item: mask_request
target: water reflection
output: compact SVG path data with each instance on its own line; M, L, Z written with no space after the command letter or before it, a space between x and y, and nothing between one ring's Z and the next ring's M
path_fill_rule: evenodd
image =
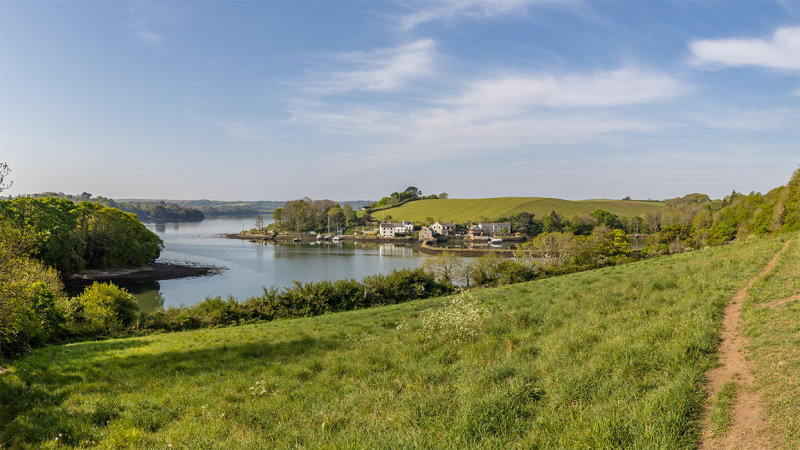
M149 289L135 291L143 310L163 306L191 305L210 296L226 297L231 295L240 300L256 295L260 295L264 286L288 287L295 279L302 282L351 278L360 279L368 275L418 267L424 258L418 251L416 246L400 244L385 244L344 242L296 243L254 242L224 238L222 234L239 232L245 224L254 223L255 218L209 218L200 222L163 222L146 224L166 242L161 260L196 263L228 268L220 275L190 279L164 280Z
M158 308L163 308L165 304L165 300L160 291L160 283L157 281L153 281L126 287L135 296L140 309L144 312L150 312Z

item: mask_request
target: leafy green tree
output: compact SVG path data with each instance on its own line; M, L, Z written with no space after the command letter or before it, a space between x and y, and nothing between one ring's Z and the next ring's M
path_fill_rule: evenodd
M623 228L622 224L619 217L615 214L604 210L599 209L594 211L591 215L598 223L606 226L611 229Z
M544 216L542 220L542 233L548 233L559 232L563 231L563 223L561 218L559 214L555 211L551 211L548 215Z
M565 221L564 231L570 232L576 235L589 235L597 224L597 221L590 215L583 213L579 214L574 214Z
M629 256L632 252L632 245L629 237L622 229L609 229L606 225L602 225L595 228L591 236L591 241L593 248L594 254L608 257L621 256Z
M794 172L786 187L785 199L783 203L783 212L781 220L782 224L780 228L784 231L795 231L800 230L800 168L797 168Z
M344 216L345 222L345 228L351 228L357 225L358 221L356 213L353 209L349 204L345 204L342 208L342 212Z
M161 239L145 227L134 214L124 212L114 208L109 208L87 202L80 202L74 212L77 224L75 235L75 240L78 245L78 250L87 268L95 268L114 267L134 265L143 265L157 258L163 246Z
M6 219L8 224L35 240L35 244L30 250L31 256L42 259L45 264L55 267L60 270L68 270L80 268L80 264L73 252L74 243L71 234L76 225L75 218L71 213L76 207L70 200L52 197L40 198L21 197L13 200L0 201L0 216Z
M345 215L342 208L337 205L328 210L327 215L329 225L330 223L330 229L337 230L345 226L346 220Z
M533 213L527 212L521 212L510 217L508 220L511 226L511 232L518 232L532 236L538 235L542 230L542 226L536 221Z

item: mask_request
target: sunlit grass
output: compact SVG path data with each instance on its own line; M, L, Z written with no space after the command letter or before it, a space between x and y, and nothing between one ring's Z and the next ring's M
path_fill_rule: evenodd
M11 447L63 444L75 446L225 448L248 447L423 447L684 448L698 443L698 421L705 401L704 372L714 364L722 309L728 298L761 268L782 243L776 239L766 239L515 285L472 292L466 296L437 298L356 311L253 325L46 347L15 363L1 379L2 442Z
M749 290L743 309L744 332L750 339L749 355L755 369L756 387L765 403L764 410L783 448L800 448L800 369L800 300L769 308L772 303L800 293L800 235L795 234L792 244L778 261L771 273L760 280Z

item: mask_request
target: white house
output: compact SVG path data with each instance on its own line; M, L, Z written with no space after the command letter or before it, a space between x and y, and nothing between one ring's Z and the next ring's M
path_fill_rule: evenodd
M510 223L480 223L479 228L485 233L491 234L502 233L511 233L511 227Z
M452 222L440 223L442 222L436 222L430 226L431 230L435 233L439 235L447 235L455 230L455 224Z
M379 226L379 233L380 237L385 238L392 238L398 235L405 235L413 233L413 222L407 221L402 222L390 223L381 223Z

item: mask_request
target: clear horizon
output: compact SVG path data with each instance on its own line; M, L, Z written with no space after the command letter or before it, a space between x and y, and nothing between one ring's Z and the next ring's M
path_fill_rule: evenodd
M442 0L367 2L319 1L285 2L0 2L0 162L9 163L14 184L3 196L50 191L120 198L247 200L319 198L375 200L413 184L426 194L446 192L453 198L529 196L580 199L604 198L665 199L697 192L720 198L732 192L764 192L786 183L800 162L800 1L671 2L504 0Z

